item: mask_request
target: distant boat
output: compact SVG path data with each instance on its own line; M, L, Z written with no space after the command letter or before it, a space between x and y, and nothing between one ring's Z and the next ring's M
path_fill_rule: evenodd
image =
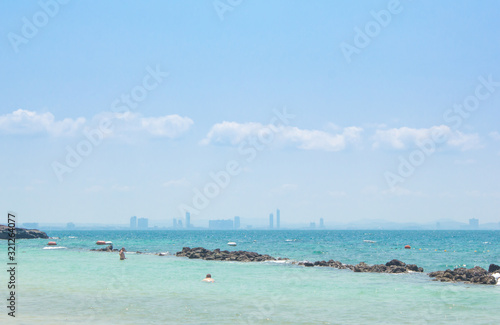
M369 243L376 243L376 241L370 240L363 240L364 242Z
M230 246L236 246L238 245L234 242L228 242L227 245Z
M286 239L285 242L291 242L295 241L295 239Z

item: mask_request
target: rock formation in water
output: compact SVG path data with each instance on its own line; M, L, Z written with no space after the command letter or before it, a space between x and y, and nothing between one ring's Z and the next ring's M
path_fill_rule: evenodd
M419 272L423 272L423 268L419 267L414 264L405 264L404 262L394 259L385 264L381 264L369 265L363 262L356 265L344 264L338 261L331 260L327 261L317 261L313 263L309 262L298 262L297 265L302 265L308 267L318 266L323 267L331 267L339 269L349 269L355 272L387 273L398 273Z
M481 284L496 285L498 281L498 277L494 276L495 272L500 272L500 266L493 264L491 264L488 271L478 266L469 269L465 268L456 268L453 270L448 269L444 271L437 271L429 273L428 275L433 278L434 281L449 282L461 282L468 283Z
M187 257L191 259L202 259L207 260L228 261L253 262L269 261L272 260L281 260L281 258L277 259L271 256L267 255L262 255L254 252L240 251L231 251L216 249L212 251L201 247L192 248L187 247L183 247L182 251L176 253L176 256L183 257Z
M33 229L15 228L16 235L16 239L31 239L40 238L47 239L49 238L47 234L46 233L39 230ZM10 238L9 233L9 229L7 226L1 225L0 226L0 239L8 239Z

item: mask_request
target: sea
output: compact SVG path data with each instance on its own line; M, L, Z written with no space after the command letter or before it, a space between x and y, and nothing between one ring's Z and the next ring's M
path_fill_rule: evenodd
M187 231L177 230L113 231L47 231L61 249L46 249L49 239L18 240L16 250L16 317L8 316L9 279L6 241L0 241L0 259L3 270L0 274L0 294L2 298L0 324L279 324L500 324L500 285L478 285L432 281L426 274L432 271L475 266L486 268L492 263L500 264L500 231L449 231L301 230ZM350 264L360 263L379 264L395 259L424 268L424 273L393 274L359 273L326 267L306 267L295 265L292 261L314 261L331 259ZM245 263L197 260L174 256L182 247L251 251L291 259L287 261ZM97 240L112 241L114 248L127 248L126 260L120 262L118 252L92 252ZM201 282L207 273L211 274L216 283ZM227 242L235 242L238 246L228 246Z

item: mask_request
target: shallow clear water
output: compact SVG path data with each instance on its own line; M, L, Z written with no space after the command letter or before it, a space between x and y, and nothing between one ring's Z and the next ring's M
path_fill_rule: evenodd
M498 308L500 286L465 285L434 282L425 274L380 274L358 273L330 268L306 268L286 263L247 263L194 260L172 256L161 257L151 254L133 254L132 251L174 253L186 246L251 251L300 260L339 260L345 263L384 263L394 258L424 267L426 272L466 265L470 267L477 265L487 268L490 263L500 264L499 231L487 231L262 231L53 231L48 235L60 237L57 245L69 248L58 250L42 250L48 240L22 240L18 242L18 311L15 321L8 317L5 307L0 317L1 323L28 324L232 324L418 324L434 323L491 324L500 322ZM119 261L117 253L90 252L97 240L112 240L116 248L127 247L127 261ZM0 291L6 299L7 273L3 271L0 277ZM206 273L211 273L217 282L209 285L200 281ZM6 266L6 245L1 241L0 258ZM238 247L225 246L228 241L237 241ZM407 244L413 247L409 250L402 248ZM369 244L363 240L377 241Z

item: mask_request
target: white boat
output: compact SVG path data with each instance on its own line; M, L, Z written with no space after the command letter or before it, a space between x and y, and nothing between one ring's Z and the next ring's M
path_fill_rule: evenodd
M238 245L234 242L228 242L227 245L230 246L236 246Z

